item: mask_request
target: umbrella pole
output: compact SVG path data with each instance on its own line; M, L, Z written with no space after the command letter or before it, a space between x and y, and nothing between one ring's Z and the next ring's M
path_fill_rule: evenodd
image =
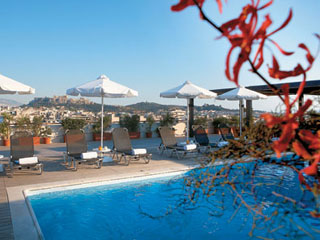
M101 106L102 104L101 109L101 148L103 148L103 126L104 110L104 98L102 93L101 98Z
M188 97L187 102L187 120L186 129L187 141L189 141L189 104L190 100Z
M239 125L240 131L240 137L242 134L242 116L243 118L242 113L242 104L243 100L241 100L243 99L239 100L239 123L240 127Z

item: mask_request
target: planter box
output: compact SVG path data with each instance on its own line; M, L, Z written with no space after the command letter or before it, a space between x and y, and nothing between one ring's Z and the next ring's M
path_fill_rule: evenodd
M51 138L49 137L44 137L42 138L43 144L51 144Z
M104 136L104 140L112 140L112 133L108 132L105 132L103 136Z
M39 145L40 143L40 137L33 137L34 146L35 145Z
M130 139L139 139L140 137L140 132L129 132Z
M101 139L101 134L99 133L92 133L93 141L100 141Z
M10 139L3 139L3 146L10 146Z
M93 141L101 141L101 134L99 133L92 133L93 135ZM106 133L104 133L103 136L103 140L111 140L112 138L112 134L108 132Z
M208 134L208 129L202 129L204 128L200 129L196 129L194 132L194 135L196 133L201 134L205 134L203 133Z
M152 138L152 132L146 132L146 138Z

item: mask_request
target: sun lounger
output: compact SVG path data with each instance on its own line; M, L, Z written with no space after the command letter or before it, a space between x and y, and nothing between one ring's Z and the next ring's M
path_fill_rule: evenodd
M88 152L86 139L85 138L85 134L83 131L79 130L71 130L66 133L67 158L70 159L70 164L71 166L73 161L74 168L72 169L77 170L77 165L80 164L88 164L92 165L96 164L97 168L101 168L102 164L102 158L99 158L97 152Z
M233 132L226 131L225 128L219 128L218 131L220 135L221 139L222 140L227 142L229 140L237 140L232 133Z
M162 154L167 151L171 151L171 157L174 153L176 155L179 160L180 158L179 152L183 156L184 156L189 153L199 153L199 149L197 148L196 144L178 143L174 134L173 129L172 129L168 127L158 127L161 139L161 143L159 147L160 154Z
M114 153L113 158L117 157L115 158L120 162L123 158L125 162L125 165L129 165L130 161L133 160L137 160L144 159L144 160L146 164L150 162L152 155L153 154L147 153L147 150L143 148L137 149L132 148L132 147L128 131L126 128L114 128L112 132L112 138L114 147L113 148Z
M40 175L41 174L42 174L43 167L42 163L40 163L38 158L34 154L34 150L33 135L27 132L16 132L15 134L10 137L10 158L9 163L12 176L14 172L14 169L18 169L21 170L23 169L38 170Z
M205 153L206 153L210 152L213 148L217 148L219 147L218 142L210 142L207 134L205 130L202 126L197 126L197 127L193 129L194 133L195 140L198 145L199 148L205 148Z

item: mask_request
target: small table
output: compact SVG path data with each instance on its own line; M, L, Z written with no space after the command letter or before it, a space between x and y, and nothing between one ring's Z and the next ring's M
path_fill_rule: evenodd
M111 152L112 154L112 150L108 148L105 148L101 150L98 149L100 148L96 148L92 149L92 150L97 152L99 157L104 159L103 160L104 163L113 162L113 160L111 156L110 158ZM109 156L107 156L108 154Z

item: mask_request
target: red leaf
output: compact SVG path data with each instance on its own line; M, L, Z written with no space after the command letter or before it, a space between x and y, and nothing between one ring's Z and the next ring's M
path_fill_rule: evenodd
M280 27L269 34L266 36L268 37L279 31L288 25L288 24L291 20L293 13L292 14L292 10L291 8L289 14L287 18L284 22Z
M300 97L303 92L305 84L306 84L306 79L304 78L302 82L300 84L296 94L296 98L292 102L290 106L292 107Z
M273 2L273 0L270 1L266 4L259 8L257 9L260 10L261 10L270 6Z
M299 43L299 47L303 49L307 52L306 56L307 60L309 63L309 67L305 70L306 72L311 69L312 65L314 61L314 57L312 56L310 51L305 44L301 43L300 45Z
M304 104L303 106L298 109L298 110L294 115L295 118L303 116L303 115L312 104L312 100L308 99Z
M277 43L271 39L267 39L270 41L276 46L281 53L287 56L291 55L295 52L288 52L283 50L278 44L279 43Z
M218 4L219 12L222 13L222 4L221 0L216 0L217 4Z
M301 156L306 159L310 159L311 157L311 156L307 151L303 145L298 141L297 140L293 142L292 145L297 155Z
M272 128L274 125L279 124L283 122L282 118L271 115L273 114L267 113L263 113L265 114L261 114L260 117L264 118L264 119L266 123L267 127Z
M178 4L171 6L171 10L174 11L179 11L183 10L188 7L194 5L196 5L194 1L195 0L180 0L180 2ZM205 0L197 0L198 3L201 8Z

